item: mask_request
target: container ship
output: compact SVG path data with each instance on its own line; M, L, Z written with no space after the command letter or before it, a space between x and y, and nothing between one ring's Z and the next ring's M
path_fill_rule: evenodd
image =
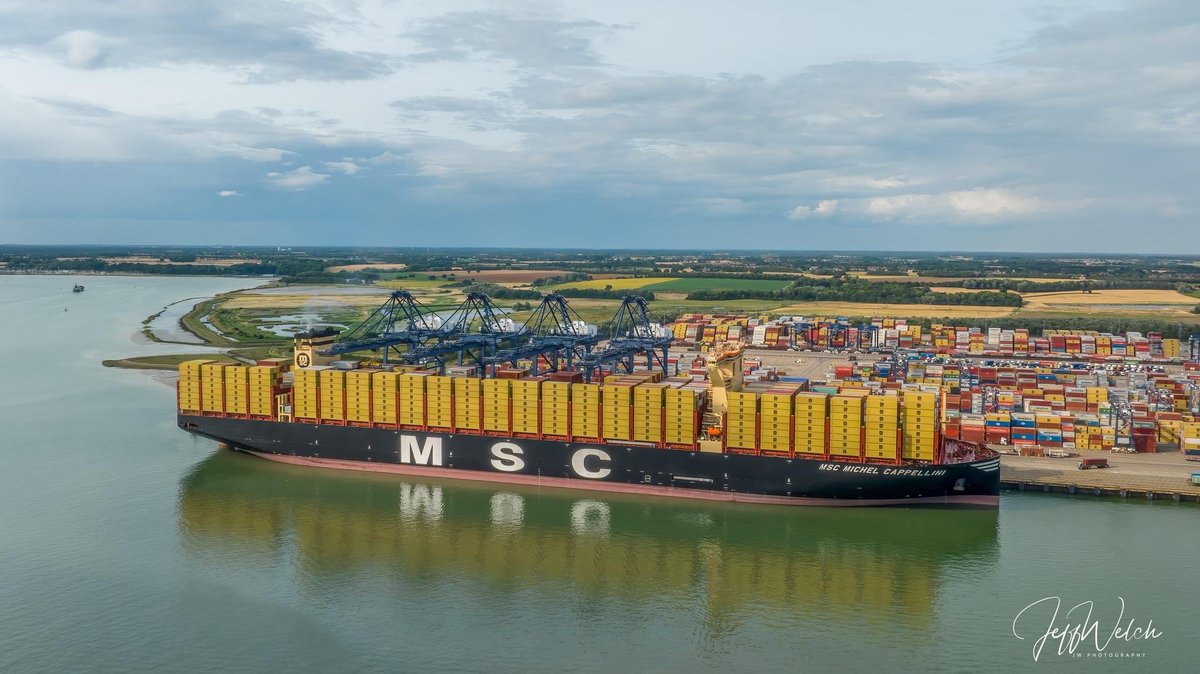
M999 502L999 455L982 444L943 438L940 429L941 396L939 387L891 382L887 388L815 387L796 382L746 383L741 346L717 345L708 352L702 374L667 375L664 368L638 371L629 359L626 372L600 372L599 381L586 381L580 370L554 370L542 375L521 367L442 367L333 360L336 332L297 334L293 361L265 360L249 366L193 359L180 365L177 424L184 430L264 459L298 465L422 476L764 504L842 506L919 505L997 507Z

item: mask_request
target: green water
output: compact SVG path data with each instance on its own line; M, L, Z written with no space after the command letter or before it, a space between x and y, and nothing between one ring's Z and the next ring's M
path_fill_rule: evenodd
M215 279L83 278L87 292L71 295L72 277L0 277L0 458L0 672L400 671L409 672L831 672L1194 671L1200 598L1195 588L1200 510L1195 505L1134 503L1036 495L1005 495L1000 511L785 509L718 505L319 471L277 465L221 451L174 428L172 390L145 372L103 369L99 360L178 349L136 342L140 320L173 300L228 290L251 282ZM1042 625L1029 626L1027 642L1011 636L1013 618L1026 605L1052 594L1071 604L1093 599L1108 631L1118 595L1127 601L1126 619L1152 620L1161 638L1107 649L1146 654L1138 660L1059 657L1050 644L1034 664L1030 648Z

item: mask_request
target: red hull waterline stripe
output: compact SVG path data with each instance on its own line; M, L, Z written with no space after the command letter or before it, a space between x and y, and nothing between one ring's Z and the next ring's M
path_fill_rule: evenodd
M673 487L592 481L577 479L451 469L404 464L389 464L278 455L245 450L237 450L268 460L287 464L335 469L514 484L594 491L643 494L649 495L717 501L798 506L868 506L901 505L972 505L994 507L999 505L999 496L973 495L927 497L895 499L833 499L758 495L733 492L712 492Z

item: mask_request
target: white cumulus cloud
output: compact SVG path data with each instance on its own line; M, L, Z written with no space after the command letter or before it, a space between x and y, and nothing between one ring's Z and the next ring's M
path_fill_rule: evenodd
M271 172L267 174L267 180L278 187L299 191L325 183L330 178L329 174L319 173L313 170L311 166L306 165L289 172Z
M354 161L327 161L322 163L325 169L342 173L345 175L354 175L362 169Z
M101 36L93 32L84 30L74 30L61 35L53 41L64 53L64 62L69 66L74 68L91 69L103 67L108 54L108 48L107 41Z
M216 194L220 197L225 198L233 197L242 196L241 193L236 190L221 190Z
M825 218L831 216L838 210L839 204L839 200L822 200L814 207L805 206L803 205L795 207L790 213L788 217L793 220L803 220L811 218Z
M1024 216L1049 210L1055 206L1039 198L1021 194L1008 189L994 188L976 188L974 189L925 194L905 194L865 199L862 203L865 211L872 215L884 218L947 216L970 218L986 218L1004 216Z

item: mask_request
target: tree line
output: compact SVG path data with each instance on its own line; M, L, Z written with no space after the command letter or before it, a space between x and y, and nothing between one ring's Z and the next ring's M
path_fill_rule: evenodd
M760 299L798 301L836 301L858 303L921 304L946 305L999 306L1021 307L1023 301L1019 295L1002 290L967 293L941 293L932 291L928 285L893 282L875 282L847 276L827 279L799 278L790 285L778 290L731 289L727 290L696 290L687 295L688 300L719 301L741 299Z

